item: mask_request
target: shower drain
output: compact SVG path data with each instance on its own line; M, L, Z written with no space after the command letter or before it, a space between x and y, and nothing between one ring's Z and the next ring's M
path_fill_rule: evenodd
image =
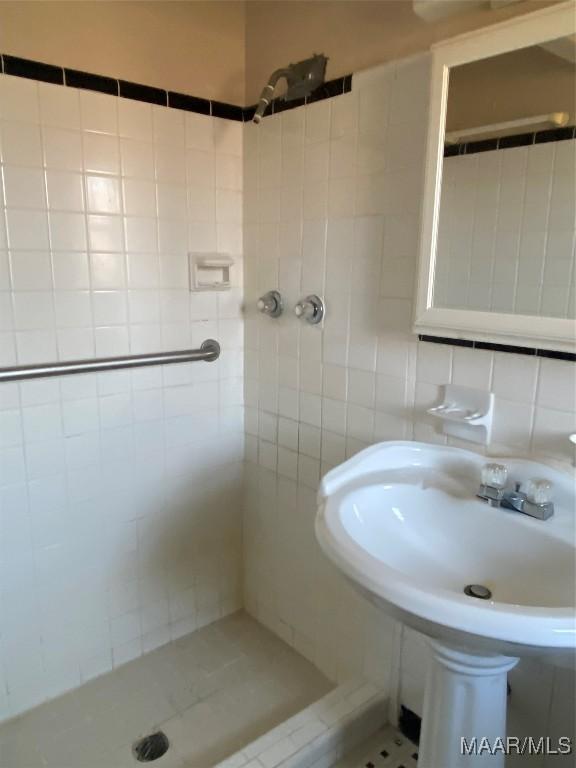
M132 752L137 761L144 762L149 762L157 760L165 754L169 747L169 742L167 736L160 731L144 737L138 740L132 747Z

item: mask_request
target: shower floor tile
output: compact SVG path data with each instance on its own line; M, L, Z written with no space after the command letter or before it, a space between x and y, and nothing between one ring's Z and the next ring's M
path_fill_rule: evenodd
M136 768L140 764L132 755L132 745L138 738L162 729L171 743L168 753L151 763L158 768L209 768L328 692L333 686L314 666L266 629L245 614L234 614L150 653L0 726L0 768Z

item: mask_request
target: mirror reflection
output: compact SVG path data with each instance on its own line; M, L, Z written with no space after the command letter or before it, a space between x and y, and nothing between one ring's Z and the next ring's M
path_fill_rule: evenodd
M453 68L450 72L433 303L436 307L576 319L575 199L576 173L576 38L571 36Z

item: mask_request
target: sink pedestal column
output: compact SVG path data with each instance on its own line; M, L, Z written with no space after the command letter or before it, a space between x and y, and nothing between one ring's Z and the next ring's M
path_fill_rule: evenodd
M488 744L493 748L499 739L505 740L506 733L507 672L517 664L518 659L504 656L479 656L448 648L434 641L430 641L432 654L426 687L422 725L422 733L419 748L418 768L489 768L504 768L505 758L502 753L490 754L486 748ZM477 755L474 751L467 752L475 743ZM461 742L462 738L466 739L466 745Z

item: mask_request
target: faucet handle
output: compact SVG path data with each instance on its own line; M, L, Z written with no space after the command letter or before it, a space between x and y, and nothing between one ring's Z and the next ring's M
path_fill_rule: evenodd
M486 501L492 506L500 506L504 497L504 490L507 480L508 471L505 465L494 463L487 463L482 467L481 474L481 483L477 495L480 498Z
M528 501L534 504L549 504L552 500L552 490L553 486L551 482L545 479L535 478L531 478L524 484L523 489Z
M281 294L275 290L271 290L259 298L257 302L257 307L258 311L273 318L279 317L283 311L283 304Z
M495 463L487 463L482 467L481 474L481 480L483 485L498 489L504 488L506 484L508 471L506 465Z
M324 302L319 296L312 294L299 301L294 308L294 314L300 319L304 320L310 324L315 325L321 322L324 316L325 311Z

